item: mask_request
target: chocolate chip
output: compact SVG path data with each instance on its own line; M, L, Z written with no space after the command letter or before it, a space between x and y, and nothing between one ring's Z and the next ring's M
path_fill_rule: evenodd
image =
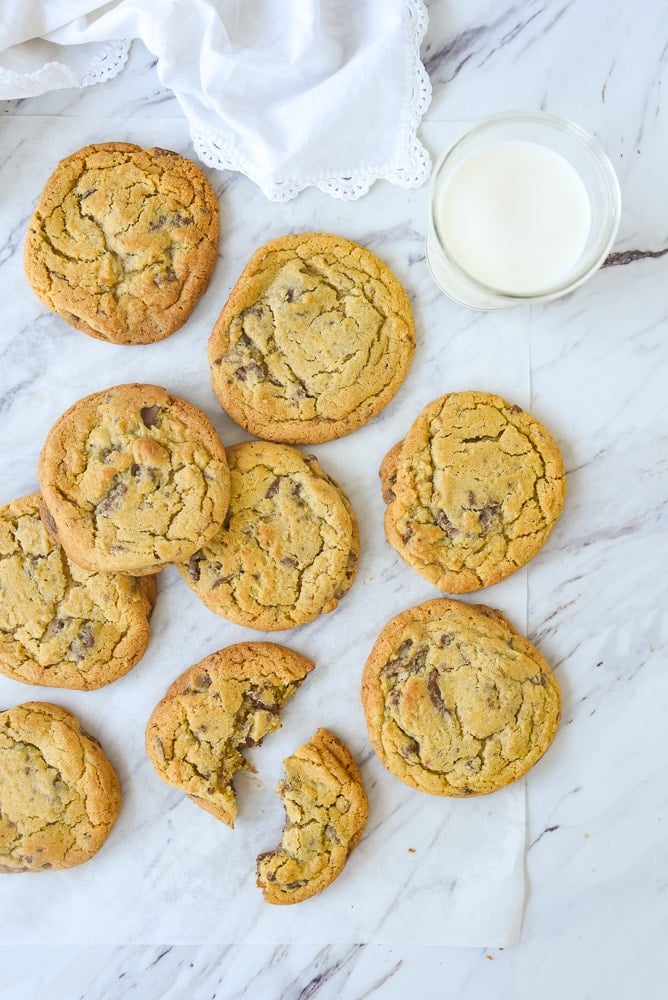
M147 227L147 232L154 232L159 230L165 227L167 221L165 216L160 216L149 223Z
M442 633L439 640L439 645L443 648L447 647L452 643L453 639L453 635L449 633Z
M197 686L204 689L208 689L211 685L212 681L210 675L207 673L202 673L196 678L196 682Z
M298 560L294 557L285 555L280 559L280 563L284 566L288 568L296 568L298 564Z
M428 676L427 683L427 689L430 700L439 713L446 715L452 714L444 702L438 682L438 674L436 670L431 670Z
M43 503L40 507L40 513L46 524L47 529L52 536L57 536L57 528L54 518Z
M479 518L481 528L486 531L491 523L494 516L501 510L501 503L494 501L487 501L481 509Z
M95 642L93 633L92 624L91 622L87 622L80 630L78 636L85 649L89 650L93 647Z
M241 366L235 370L234 375L240 381L245 382L249 375L255 375L257 379L261 381L264 380L265 374L264 370L257 364L252 362L248 364Z
M444 511L441 510L436 513L435 520L436 524L443 530L447 537L450 537L456 533L456 529Z
M397 659L404 659L409 651L413 645L413 639L406 639L401 645L397 651Z
M314 398L314 395L308 391L307 387L303 380L297 379L298 385L297 394L299 398Z
M105 515L109 513L119 499L127 492L127 486L123 483L117 483L110 491L105 499L97 506L96 511L97 515Z
M478 504L474 493L469 490L467 496L467 501L470 507L474 507Z
M511 412L515 414L523 412L522 408L516 404L513 404L510 408Z
M160 412L160 408L157 404L152 406L141 408L140 413L142 421L147 428L150 428L156 425L158 416Z
M278 715L279 710L279 706L268 704L262 700L261 696L264 692L256 689L252 689L245 694L245 701L257 710L265 711L273 715Z
M191 578L194 582L198 582L200 580L201 572L199 564L201 562L205 559L204 553L200 550L191 556L188 562L188 572Z
M405 759L412 757L419 756L419 745L415 739L409 739L408 742L399 748L401 756Z
M295 289L293 288L288 288L286 292L284 301L290 303L294 301L294 297Z
M408 523L402 535L402 539L405 545L410 539L414 533L413 529L412 524Z
M425 647L421 647L408 661L407 666L412 673L418 673L424 668L429 650Z
M278 491L280 486L280 480L277 476L272 482L268 488L265 494L265 498L269 499L274 497Z

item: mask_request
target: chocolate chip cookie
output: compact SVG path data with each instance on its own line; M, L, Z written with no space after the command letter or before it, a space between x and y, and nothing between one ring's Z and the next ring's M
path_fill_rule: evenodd
M231 446L226 450L231 476L230 508L223 528L179 568L185 580L211 610L236 623L257 629L278 630L296 627L334 609L351 584L356 571L359 552L358 523L345 493L321 470L315 458L287 445L254 441Z
M491 793L524 776L546 751L555 736L560 716L560 692L555 677L540 652L514 630L499 612L483 606L470 606L454 600L436 599L412 608L392 619L383 629L370 654L363 673L362 698L371 745L383 764L402 781L430 795L461 796Z
M132 144L112 142L85 147L60 162L46 184L29 224L24 256L25 275L41 302L77 329L93 337L118 344L148 344L163 339L182 326L207 286L216 260L219 231L218 201L206 177L195 164L172 151L156 148L145 150Z
M478 391L447 394L429 404L415 420L405 439L388 452L380 471L384 499L386 503L385 528L387 539L407 563L441 590L456 594L478 590L502 580L527 563L545 544L563 508L566 484L563 460L554 438L537 419L500 397Z
M146 750L157 772L163 780L185 792L192 801L232 828L237 814L237 805L232 782L235 773L242 769L255 770L242 754L244 749L261 744L264 737L282 726L278 713L314 666L313 662L285 647L265 642L247 642L230 646L210 655L182 674L170 687L151 715L146 730Z
M337 235L306 233L278 238L259 249L250 260L236 284L211 334L208 350L213 387L224 409L236 422L256 436L273 441L296 443L319 443L349 434L379 413L399 389L411 363L415 342L412 310L405 291L387 266L368 250Z
M71 713L55 705L41 702L28 702L0 713L0 872L7 873L69 868L86 862L101 848L111 831L120 809L121 798L119 781L114 769L96 740L84 731Z
M257 865L257 884L262 890L265 901L274 904L297 903L319 893L334 881L342 871L351 853L361 838L368 816L367 797L359 770L348 748L327 729L319 729L310 741L300 747L284 761L286 779L277 787L285 806L286 820L281 843L275 851L259 855Z
M46 531L39 512L40 494L32 494L0 507L0 672L24 683L83 690L98 688L127 673L143 656L150 637L149 619L155 600L155 577L137 578L125 574L91 573L70 562L61 546Z
M137 575L156 572L167 563L185 560L222 527L229 501L229 476L224 447L206 415L191 404L156 386L134 384L117 386L81 399L62 415L49 432L39 460L38 475L44 502L62 545L71 561L91 571L124 572Z

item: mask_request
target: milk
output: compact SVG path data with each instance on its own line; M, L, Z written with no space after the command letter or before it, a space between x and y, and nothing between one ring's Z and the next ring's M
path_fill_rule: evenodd
M441 239L449 254L470 276L488 287L513 295L531 295L559 284L578 261L586 244L591 224L591 206L585 185L572 165L560 154L533 141L510 140L499 142L470 156L453 173L434 206L435 220Z

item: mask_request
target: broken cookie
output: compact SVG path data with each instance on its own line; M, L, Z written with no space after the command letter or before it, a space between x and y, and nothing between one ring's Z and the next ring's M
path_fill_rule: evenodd
M284 761L285 779L279 786L278 791L284 802L286 817L281 843L277 849L259 856L257 862L257 884L262 890L265 901L274 904L288 904L300 902L322 891L340 875L351 853L361 838L368 816L368 802L360 772L348 748L327 729L319 729L310 741L301 746Z
M198 805L232 828L238 811L232 781L235 773L242 769L255 770L242 754L244 749L259 745L267 734L281 727L279 712L314 666L313 662L286 647L266 642L247 642L230 646L212 654L182 674L171 686L150 717L146 731L146 750L157 772L164 781L181 789Z

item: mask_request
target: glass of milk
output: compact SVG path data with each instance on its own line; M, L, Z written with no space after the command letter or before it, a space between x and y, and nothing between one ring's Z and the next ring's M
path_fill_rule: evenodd
M480 309L498 309L526 302L547 301L572 291L596 271L608 255L616 237L621 211L619 184L609 160L597 141L580 127L556 116L540 113L506 112L486 118L465 133L438 161L431 179L427 261L438 286L455 301Z

